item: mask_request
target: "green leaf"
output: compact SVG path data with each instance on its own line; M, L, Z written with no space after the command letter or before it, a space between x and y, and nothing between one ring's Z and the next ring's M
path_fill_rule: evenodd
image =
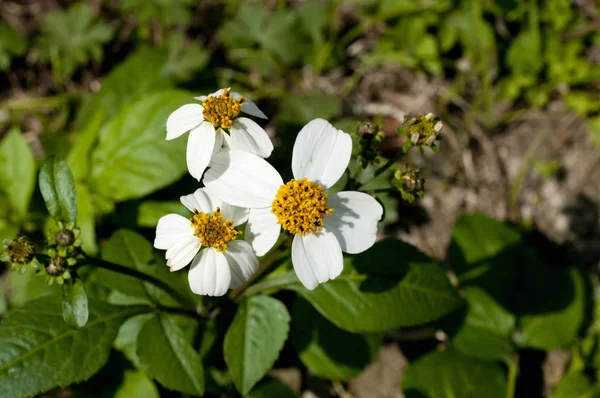
M77 207L78 211L76 224L81 231L80 238L84 252L89 255L94 255L97 253L98 249L96 242L96 233L95 229L96 223L96 211L93 202L93 198L86 185L76 183L77 201Z
M555 388L552 394L552 398L600 398L600 386L593 384L591 378L587 375L583 373L570 373L563 376Z
M452 343L453 347L464 354L487 360L509 360L514 351L512 340L512 335L515 329L516 317L501 306L483 290L472 286L465 289L464 295L467 305L465 316L457 330L452 336Z
M72 278L67 280L66 280L62 287L62 308L64 321L73 328L78 329L84 326L87 322L89 314L88 309L88 298L86 293L84 284L80 278Z
M225 336L224 345L224 356L231 376L240 394L247 394L272 366L278 356L288 336L290 317L284 305L279 301L273 298L265 296L253 296L242 301L230 326Z
M170 91L150 95L121 110L100 132L98 145L92 156L92 167L90 179L92 190L107 198L117 201L141 197L175 182L187 172L185 160L186 137L171 141L166 141L166 121L170 113L180 106L193 101L192 94L179 91Z
M540 71L543 66L543 59L541 55L541 37L538 29L535 27L530 29L522 31L512 42L508 50L506 57L507 64L514 74L521 75L535 75Z
M375 359L381 336L373 334L369 335L353 334L338 328L319 314L305 299L297 298L292 309L292 318L290 338L301 360L311 373L319 377L329 379L347 381L361 372Z
M122 229L115 232L101 250L102 258L110 262L136 270L161 280L176 290L188 293L189 289L176 273L171 273L163 262L157 262L151 244L141 235L129 230ZM142 298L168 305L177 305L169 295L148 282L144 282L137 278L105 269L96 269L93 281L109 288L114 289L131 296Z
M42 61L51 63L60 72L70 77L77 67L86 64L91 60L100 61L103 55L103 45L111 39L115 30L97 17L91 7L84 3L77 3L72 5L66 10L53 11L46 13L41 28L41 33L38 37L35 46L38 56Z
M521 347L528 347L547 350L567 347L575 341L584 321L586 308L586 302L590 302L582 273L574 268L567 270L551 269L541 266L531 269L524 281L528 281L528 287L519 301L520 323L520 332L516 340ZM545 275L542 281L540 275Z
M6 297L4 291L4 289L0 283L0 319L4 316L6 315L7 309L7 302Z
M460 307L463 302L439 266L412 246L398 240L389 239L376 243L369 251L347 258L344 272L338 277L321 285L312 291L307 290L299 282L286 287L296 291L309 301L323 316L340 328L352 332L383 331L394 328L418 325L432 321Z
M409 365L404 374L402 384L402 389L406 398L446 398L450 397L471 398L501 398L505 397L506 383L503 369L499 365L488 362L482 362L454 351L450 350L428 353Z
M118 3L122 11L126 12L133 13L140 22L145 23L155 20L164 27L167 27L175 24L184 25L188 25L192 15L191 5L194 4L194 0L170 0L166 2L162 0L124 0Z
M144 369L144 366L139 359L137 355L137 342L139 333L142 328L149 319L153 318L154 314L140 314L142 315L137 315L130 318L125 321L120 328L117 336L114 341L114 348L122 352L125 357L138 369Z
M324 93L316 92L302 96L287 96L281 101L280 110L276 118L278 122L304 125L307 121L318 118L330 119L337 115L341 112L342 104L341 98Z
M122 322L128 317L146 310L139 307L116 307L91 299L89 301L89 322L79 330L71 329L63 320L60 298L45 298L30 302L21 308L13 310L0 324L0 392L0 396L10 398L29 397L59 386L64 386L86 380L96 373L107 361L112 343Z
M204 49L199 41L190 41L186 43L187 36L181 32L173 32L167 37L165 45L169 53L169 69L179 80L188 80L193 77L194 73L198 72L206 66L210 59L210 53Z
M25 35L18 32L13 29L7 24L3 22L0 22L0 70L8 70L10 66L11 57L24 54L27 49L27 39Z
M75 223L77 218L77 194L75 188L73 177L66 162L62 160L59 160L54 157L51 157L46 160L41 169L39 176L39 181L40 189L50 215L57 220Z
M158 314L145 323L138 336L137 347L137 356L150 376L156 379L160 384L169 389L193 395L204 395L204 371L200 356L189 343L183 332L177 325L172 315L164 314Z
M298 398L298 394L295 393L291 388L281 381L277 379L268 379L260 382L245 398Z
M30 272L22 273L14 271L9 271L8 277L11 294L9 298L10 307L14 306L19 307L30 301L43 297L58 294L54 286L48 286L43 276L35 274L35 272Z
M124 375L124 380L113 398L160 398L158 390L154 384L143 371L136 370L138 371L127 370Z
M179 201L158 202L156 201L146 201L141 203L138 212L137 222L140 227L152 228L156 228L158 221L161 217L172 213L179 214L186 217L190 217L191 214L187 208Z
M11 206L19 215L23 215L27 212L35 184L36 164L33 153L28 143L18 129L12 128L0 144L0 178L1 190L6 194Z

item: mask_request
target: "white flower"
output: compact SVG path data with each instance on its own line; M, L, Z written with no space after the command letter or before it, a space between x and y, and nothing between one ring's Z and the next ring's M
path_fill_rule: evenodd
M190 287L193 293L214 296L223 296L229 288L233 289L242 286L254 273L258 267L258 260L251 247L247 242L235 239L239 233L234 227L247 221L249 210L223 203L212 195L204 188L200 188L195 193L181 197L181 202L195 214L189 219L177 214L170 214L162 217L158 223L154 245L157 249L166 250L166 259L171 271L177 271L192 263L188 276Z
M285 184L277 171L266 161L254 155L238 151L223 152L216 155L204 178L205 187L216 196L233 205L251 208L245 236L258 256L264 255L275 243L282 227L294 235L292 247L292 261L296 274L307 289L314 289L318 284L337 277L341 273L343 266L342 251L349 253L359 253L371 247L375 243L378 222L383 212L381 205L372 197L364 193L347 191L326 195L324 190L334 185L343 174L349 162L353 144L349 135L335 128L325 120L315 119L306 125L298 135L293 149L292 168L294 179Z
M232 93L227 89L222 89L208 96L194 97L202 102L201 104L185 104L169 115L166 125L167 133L166 139L171 140L180 136L189 131L186 157L189 173L199 181L213 156L220 151L224 144L229 149L249 152L265 158L271 155L273 146L266 132L254 121L245 117L238 117L240 112L266 119L266 115L251 101L237 93Z

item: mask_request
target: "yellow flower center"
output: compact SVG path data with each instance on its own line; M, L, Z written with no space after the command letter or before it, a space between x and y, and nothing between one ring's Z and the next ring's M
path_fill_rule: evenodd
M285 184L281 185L272 204L272 211L278 219L278 223L286 230L294 234L299 234L304 236L308 233L314 234L322 231L323 221L324 217L332 214L334 208L328 208L326 195L323 188L320 184L310 181L305 178L300 180L292 180Z
M206 120L213 124L214 128L220 128L227 129L231 128L233 120L239 113L246 99L245 97L239 97L238 99L234 99L228 89L225 89L219 97L209 96L201 102L203 107L203 115Z
M223 215L218 206L216 210L210 214L199 212L194 208L194 214L190 220L192 228L194 226L194 235L200 238L202 245L206 247L214 247L218 252L222 252L226 250L229 242L235 239L242 232L235 230L232 220L223 220Z

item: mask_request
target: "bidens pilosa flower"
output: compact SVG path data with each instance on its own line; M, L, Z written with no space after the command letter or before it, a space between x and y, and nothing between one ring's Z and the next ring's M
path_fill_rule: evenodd
M188 278L191 290L198 295L223 296L229 288L237 288L247 281L258 268L258 260L251 247L246 241L234 239L241 233L234 228L247 221L249 210L224 203L210 194L205 188L200 188L195 193L181 197L181 201L193 214L189 219L177 214L170 214L162 217L158 223L154 245L157 249L166 250L166 259L171 271L177 271L191 263L191 268L188 274Z
M269 157L274 147L266 132L259 125L249 118L239 116L240 112L257 117L267 119L266 115L251 101L237 93L233 93L226 89L222 89L208 96L194 97L202 103L187 104L180 107L169 116L166 125L167 133L166 140L172 140L189 131L186 157L189 173L199 181L213 156L221 150L224 146L230 149L249 152L262 157Z
M371 247L375 243L378 222L384 212L381 206L373 197L361 192L345 191L327 195L324 191L336 183L348 166L352 150L352 142L349 135L335 128L324 119L315 119L306 125L297 136L293 149L292 168L294 179L285 183L277 171L266 161L254 155L238 151L222 152L216 155L204 178L205 186L211 193L233 205L251 208L245 233L246 239L252 246L258 256L264 255L275 243L282 228L295 235L292 244L292 259L294 270L306 288L314 289L318 284L337 277L342 271L343 265L342 251L349 253L359 253Z

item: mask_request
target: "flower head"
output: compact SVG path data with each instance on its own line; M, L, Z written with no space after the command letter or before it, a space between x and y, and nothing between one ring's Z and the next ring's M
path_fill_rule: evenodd
M362 192L345 191L326 195L326 190L335 184L343 174L348 165L352 150L352 141L349 135L335 128L324 119L315 119L307 124L299 133L294 146L292 160L293 179L285 183L277 171L266 161L254 155L238 151L223 152L216 155L204 178L205 187L216 196L233 205L251 208L245 236L258 256L264 255L275 244L282 227L294 236L292 247L292 263L300 281L309 289L314 289L318 284L337 277L343 270L342 251L349 253L358 253L368 249L375 243L378 222L383 212L381 205L372 197Z
M248 280L258 267L258 260L251 247L247 242L235 239L240 233L234 227L247 221L248 215L247 209L229 205L221 201L212 195L203 187L192 194L181 197L181 202L193 213L189 219L177 214L170 214L162 217L158 223L154 245L157 249L166 250L167 264L172 271L178 271L192 262L188 277L191 290L195 293L216 296L224 295L229 288L237 288Z
M257 123L246 117L241 117L240 113L266 119L266 115L251 101L237 93L232 92L228 89L222 89L207 96L196 97L201 103L186 104L174 111L169 117L166 124L167 134L166 139L170 140L178 137L189 131L186 158L189 172L195 178L199 180L213 157L217 153L224 147L234 150L249 152L262 157L269 157L274 148L267 134Z

